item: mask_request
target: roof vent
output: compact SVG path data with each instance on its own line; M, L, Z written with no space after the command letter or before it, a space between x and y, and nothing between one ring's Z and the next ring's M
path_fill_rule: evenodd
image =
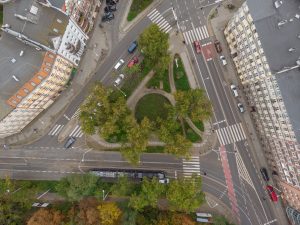
M296 62L297 65L300 66L300 60L299 58Z
M276 0L274 3L275 8L279 8L282 4L283 2L279 0Z
M300 33L297 37L300 39Z
M295 50L295 48L291 48L287 51L292 52L296 51Z
M295 18L300 19L300 15L298 13L297 15L296 13Z
M286 22L287 24L287 20L283 20L279 22L278 25L279 27L285 24Z

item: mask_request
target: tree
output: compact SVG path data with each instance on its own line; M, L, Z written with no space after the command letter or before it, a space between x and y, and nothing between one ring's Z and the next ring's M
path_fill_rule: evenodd
M130 162L137 165L140 159L140 154L146 150L148 143L148 138L151 128L151 123L147 117L145 117L141 122L141 124L138 124L134 118L132 118L133 121L128 123L133 125L127 130L127 137L129 145L128 147L127 143L122 149L123 156Z
M62 178L60 182L57 184L56 189L59 194L63 196L72 201L80 200L82 198L86 196L90 196L99 195L98 191L102 188L99 188L100 184L99 179L98 177L92 174L76 174Z
M100 220L101 224L106 225L112 225L116 224L118 220L119 220L122 213L122 212L115 203L111 202L103 202L102 204L98 206Z
M165 151L168 153L173 154L177 156L184 157L188 158L190 156L189 149L191 148L192 144L192 143L181 134L179 132L181 129L179 122L176 120L176 116L175 111L171 109L168 116L166 120L157 120L160 125L159 134L160 140L164 142L166 144L165 147Z
M52 209L48 209L42 208L33 213L33 214L29 220L28 219L27 225L61 225L63 221L64 217L59 211Z
M121 177L119 177L117 183L116 182L113 186L112 184L111 190L112 194L118 196L127 196L131 194L135 186L133 182L129 181L129 179L125 176Z
M202 187L202 182L201 177L198 176L194 174L189 178L183 178L175 180L172 180L168 186L168 188L166 196L172 210L177 210L187 212L189 213L195 211L199 206L205 202L205 196L201 189Z
M9 198L5 196L1 196L0 201L0 224L7 224L14 225L23 224L23 220L22 216L28 209L20 202L10 200Z
M128 75L132 75L137 74L141 72L141 68L140 64L136 64L131 67L127 67L124 69L124 73Z
M177 91L174 95L176 102L175 108L177 113L180 118L183 118L190 117L193 121L206 120L210 118L212 114L212 109L211 104L207 97L202 89L191 89L187 91Z
M80 201L78 206L79 210L78 214L77 212L78 224L94 225L98 225L100 222L99 213L97 209L98 204L99 206L99 202L96 198L88 197L89 198L85 198Z
M171 218L171 224L174 225L195 225L196 223L186 214L178 213L174 213Z
M148 206L155 207L156 207L159 199L164 193L165 191L165 185L158 182L158 179L154 177L150 180L146 178L142 181L141 187L141 191L137 194L136 193L131 196L130 200L129 205L138 211L142 211L144 207Z
M165 60L168 55L168 50L169 46L168 39L168 34L162 32L156 24L152 24L151 26L144 30L144 31L140 36L138 41L139 47L143 53L145 57L145 63L152 66L152 67L157 66L161 68L165 67L161 65L158 65L159 61L162 64L166 63L169 60Z

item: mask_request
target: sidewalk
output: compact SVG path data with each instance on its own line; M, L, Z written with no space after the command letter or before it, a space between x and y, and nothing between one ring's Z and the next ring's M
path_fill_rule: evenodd
M95 22L95 26L91 35L83 57L77 70L78 71L71 83L70 87L64 90L61 94L51 106L45 110L27 126L19 133L0 140L0 144L15 145L13 146L20 145L29 144L37 140L43 136L47 134L51 126L53 126L60 117L61 113L66 109L69 104L76 96L88 81L95 72L97 66L102 63L107 54L109 54L109 49L106 47L109 46L109 41L104 30L98 27L99 22L101 19L101 14L99 12Z
M224 78L227 83L233 83L238 84L238 87L240 87L241 93L240 101L247 105L247 102L245 101L246 97L242 92L242 86L239 80L235 69L233 59L232 61L228 46L223 32L229 20L233 15L235 11L239 8L242 2L238 1L234 1L231 3L235 5L235 10L229 10L222 5L218 9L218 14L216 17L209 21L208 25L210 30L213 32L217 40L219 40L223 49L222 53L228 61L227 69L224 73ZM259 164L259 167L266 166L267 162L263 152L264 152L261 145L255 129L253 125L254 124L252 120L251 115L249 109L244 113L243 118L244 121L243 126L247 136L252 138L247 140L250 147L249 150L253 153L252 155L255 163L254 167ZM283 218L287 218L284 212L284 209L280 210L276 207L276 211L280 218L282 219L281 224L284 224L288 222ZM255 168L258 170L260 168Z

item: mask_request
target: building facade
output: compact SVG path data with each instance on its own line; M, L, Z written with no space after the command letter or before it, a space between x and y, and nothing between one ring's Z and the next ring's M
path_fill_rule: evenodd
M95 20L100 8L101 3L100 0L66 0L63 9L81 28L85 33L89 33L92 29L94 25Z
M8 3L4 5L4 11L8 18L4 17L4 24L1 28L7 38L15 40L17 42L21 42L23 51L26 57L30 57L28 52L33 50L32 57L44 57L40 60L35 60L42 63L33 66L37 68L37 72L32 74L30 80L21 79L23 71L11 69L12 74L19 73L17 83L22 85L7 99L6 104L10 107L11 111L0 120L0 139L20 132L34 119L44 110L50 106L60 94L69 80L72 69L78 65L85 48L88 37L74 21L64 12L54 7L48 2L44 0L24 0L19 2ZM24 67L28 64L25 57L18 57L13 68ZM13 16L10 11L17 12ZM22 6L29 6L29 10ZM30 50L23 50L30 48ZM7 90L0 90L4 92Z
M285 1L277 1L267 0L263 1L255 0L247 0L229 22L224 32L241 84L246 95L250 113L254 120L256 129L259 135L270 168L273 176L283 191L283 199L291 206L300 211L300 141L299 128L300 114L295 112L300 111L299 103L300 89L300 74L299 70L300 62L300 39L299 32L300 22L299 1L295 0Z

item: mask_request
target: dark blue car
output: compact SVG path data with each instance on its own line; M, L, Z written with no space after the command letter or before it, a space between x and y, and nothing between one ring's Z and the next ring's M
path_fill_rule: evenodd
M135 42L132 42L128 49L128 51L129 53L133 53L137 47L138 46L137 41L133 41Z

